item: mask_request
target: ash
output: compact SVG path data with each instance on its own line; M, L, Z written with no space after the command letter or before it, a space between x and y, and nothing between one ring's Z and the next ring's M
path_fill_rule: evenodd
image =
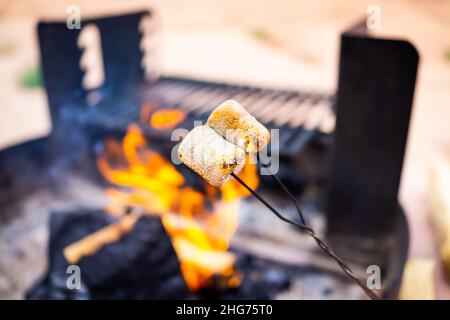
M0 299L23 299L26 291L45 273L47 265L47 254L49 219L50 212L55 212L83 207L103 207L107 200L102 189L86 180L74 175L67 174L55 184L49 181L49 187L38 190L24 197L19 201L2 208L0 216Z
M238 289L218 290L205 290L197 294L188 293L178 281L175 298L198 299L208 298L231 299L241 298L254 299L357 299L363 298L359 288L350 282L340 271L334 261L319 252L314 241L297 230L279 220L254 198L241 201L239 216L239 228L231 243L231 249L237 256L236 268L244 274L242 284ZM0 228L0 299L23 299L27 293L36 293L36 286L44 285L50 265L48 256L49 222L50 212L56 215L74 211L85 212L87 208L102 208L107 200L103 191L100 187L74 175L67 174L58 184L32 193L18 203L11 204L3 210ZM302 202L307 218L319 235L324 233L325 220L317 203L306 199ZM294 219L296 215L295 209L288 201L269 193L265 196L284 213ZM120 289L117 297L97 296L104 298L130 298L125 294L120 295ZM159 298L172 297L170 292L164 296L150 295L151 298ZM53 298L69 298L63 295L46 295ZM117 286L125 286L116 279ZM150 293L146 293L142 298L148 298ZM80 298L93 298L87 295ZM178 276L170 278L180 280ZM140 263L137 258L133 263ZM136 295L131 298L140 298Z

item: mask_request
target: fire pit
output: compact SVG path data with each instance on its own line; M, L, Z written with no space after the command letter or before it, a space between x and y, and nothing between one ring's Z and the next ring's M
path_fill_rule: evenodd
M271 149L270 153L280 155L279 176L301 202L309 221L320 236L328 238L330 245L351 262L353 270L365 279L367 266L377 265L381 270L382 286L379 290L385 298L394 297L401 276L408 245L407 224L396 199L410 112L417 62L403 43L381 43L377 40L344 35L342 41L336 139L332 135L335 125L335 97L325 93L277 90L165 76L145 80L140 47L141 33L138 27L142 19L152 18L151 11L86 21L84 25L95 25L100 30L105 74L104 85L86 90L82 85L83 73L78 66L83 51L76 46L80 30L68 30L64 23L40 23L39 28L42 61L53 126L51 136L2 151L0 158L0 184L6 187L0 198L4 248L0 268L7 270L6 296L36 299L212 299L336 298L357 299L364 297L360 289L346 278L334 261L319 252L314 242L306 235L278 221L235 180L219 188L209 186L184 166L177 166L169 161L178 137L171 136L175 129L192 129L195 120L204 122L210 110L225 99L232 98L238 100L269 128L279 128L280 149ZM239 176L294 220L298 218L294 207L286 196L275 190L272 180L265 176L258 176L257 165L247 164ZM385 88L383 74L367 79L356 58L378 49L386 55L371 60L415 71L402 75L396 69L394 78L407 89ZM379 121L371 124L374 115L356 108L378 95L381 90L388 101L378 107ZM371 147L374 154L384 154L387 164L382 168L386 174L381 178L371 171L378 163L368 161L366 153ZM355 122L360 124L358 140L350 141L347 134ZM74 269L80 271L80 282L72 288L67 282ZM351 93L359 82L373 89L357 95ZM361 146L365 140L373 141L374 131L385 144ZM400 124L395 130L382 119L387 113ZM394 95L401 112L390 109ZM355 167L349 164L347 156L358 160ZM365 179L354 183L353 173ZM44 255L48 233L48 261ZM375 201L378 207L365 214Z

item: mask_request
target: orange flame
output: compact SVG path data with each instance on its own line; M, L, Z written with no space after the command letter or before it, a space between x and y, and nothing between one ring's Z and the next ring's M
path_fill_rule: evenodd
M179 109L173 108L167 108L169 109L164 109L157 111L153 113L150 119L150 124L154 129L161 130L167 130L171 129L175 127L183 121L185 120L186 116L185 112Z
M148 143L137 125L131 124L121 144L114 140L108 140L105 145L105 152L97 158L98 168L105 178L116 186L125 187L126 191L115 188L107 189L107 195L112 199L107 209L111 214L122 215L128 206L139 206L149 213L160 216L163 224L170 237L180 263L181 272L189 288L195 290L212 285L212 276L221 276L231 288L240 284L239 274L234 270L235 257L228 250L230 240L237 228L238 198L248 195L248 191L232 179L219 189L205 184L205 192L199 192L186 185L184 178L164 157L149 148ZM259 183L255 164L247 163L239 175L254 189Z

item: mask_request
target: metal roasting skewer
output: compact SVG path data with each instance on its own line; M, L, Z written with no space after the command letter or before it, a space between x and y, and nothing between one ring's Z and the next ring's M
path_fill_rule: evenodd
M317 236L312 228L307 224L298 202L292 194L276 175L272 175L275 180L293 201L297 209L302 223L297 223L286 218L261 196L257 193L235 174L231 173L232 176L253 195L259 200L280 219L299 228L313 238L317 244L324 252L335 260L346 275L356 283L365 293L371 300L380 300L380 297L375 292L368 288L358 276L354 273L346 262L336 255L332 249L322 240Z
M230 88L216 88L204 87L199 90L190 90L187 88L179 87L171 90L192 99L197 102L193 104L185 103L183 108L195 113L200 113L208 111L211 107L212 102L217 101L225 95L228 95L230 90L234 92L234 96L239 96L245 99L253 111L264 104L276 104L281 102L282 108L278 109L283 122L288 121L291 127L293 123L297 126L303 124L309 128L322 128L323 123L326 118L335 118L330 116L328 103L323 102L313 107L313 103L308 99L301 99L301 109L294 117L289 119L287 115L292 117L292 113L287 111L297 104L292 102L288 95L276 96L278 95L265 92L244 92ZM329 256L335 260L344 273L362 289L367 296L373 300L379 300L380 298L376 293L367 287L364 283L352 270L347 263L334 253L334 251L321 239L316 234L307 221L303 214L299 203L295 197L275 174L271 174L272 177L294 204L298 213L301 223L298 223L285 217L259 194L248 186L245 182L232 172L232 176L253 195L259 200L281 220L299 228L313 238L319 247ZM267 117L267 110L259 110L262 115ZM262 166L269 170L268 167L260 162ZM323 127L333 127L331 124ZM200 104L198 98L202 99ZM277 117L278 122L281 120Z

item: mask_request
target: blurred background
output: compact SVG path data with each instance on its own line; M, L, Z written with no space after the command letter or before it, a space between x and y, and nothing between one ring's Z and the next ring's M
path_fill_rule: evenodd
M407 39L418 49L420 60L413 109L400 190L400 200L408 217L411 235L409 257L424 258L422 262L435 264L435 270L432 274L436 298L450 298L450 289L445 279L439 244L430 216L432 196L450 189L450 181L443 182L442 190L435 191L429 184L432 170L448 170L450 151L450 1L439 0L421 1L333 1L329 0L309 1L277 0L215 1L176 0L154 1L51 1L43 0L11 1L1 0L0 7L0 149L37 137L46 135L51 129L46 98L41 79L36 31L36 23L42 19L66 19L68 6L74 4L80 6L82 19L115 13L133 12L137 9L157 8L161 22L161 68L164 73L203 79L285 88L318 89L332 94L337 88L339 37L341 32L363 17L367 17L369 6L376 5L380 9L380 24L375 33L383 37ZM443 209L450 217L450 206Z

